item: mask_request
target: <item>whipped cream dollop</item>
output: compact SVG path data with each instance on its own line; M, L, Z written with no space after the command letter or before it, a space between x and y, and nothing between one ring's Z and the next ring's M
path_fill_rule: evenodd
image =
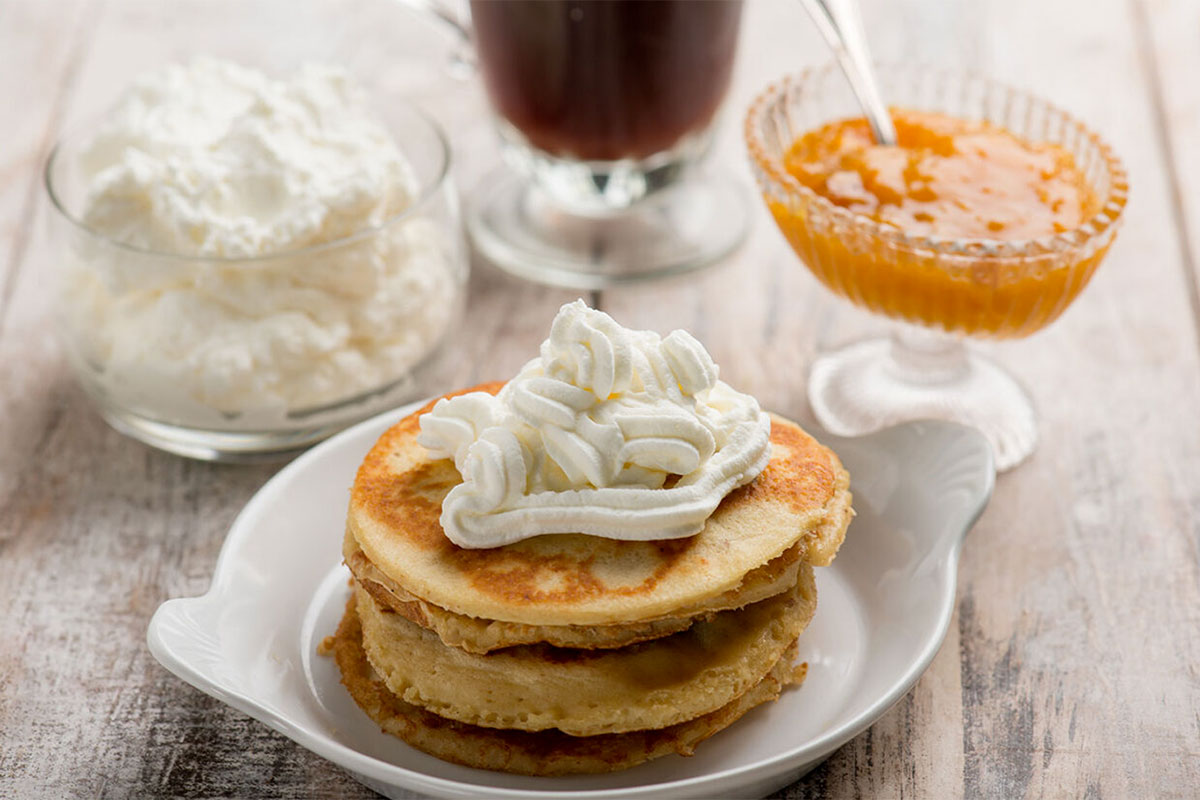
M560 308L539 354L496 394L473 392L442 400L420 418L419 441L436 457L452 457L463 480L443 500L441 523L448 538L461 548L492 548L547 533L581 533L621 540L650 540L679 538L697 534L727 493L759 476L769 460L770 421L755 399L718 380L718 369L702 344L681 329L666 336L623 328L606 314L577 301Z

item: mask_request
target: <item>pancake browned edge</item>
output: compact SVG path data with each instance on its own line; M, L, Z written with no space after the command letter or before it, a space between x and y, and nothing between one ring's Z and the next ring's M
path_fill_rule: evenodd
M609 772L623 769L672 753L690 757L699 743L732 724L755 706L777 699L785 686L799 684L805 677L806 665L792 666L796 651L795 641L767 675L754 687L724 706L703 716L662 729L576 737L554 730L535 732L493 729L449 720L403 701L390 692L372 668L363 649L361 624L352 596L332 642L332 650L342 675L342 682L357 704L386 732L427 753L447 761L472 767L526 775L545 776Z
M361 587L355 592L367 658L394 695L440 716L490 728L542 731L553 728L576 737L668 727L719 709L753 687L771 670L808 625L816 609L817 597L813 568L806 565L800 580L790 591L741 609L722 612L711 620L672 635L618 649L590 650L554 648L541 644L510 648L486 655L473 655L445 645L438 636L377 604Z
M782 593L796 584L805 547L799 542L782 555L747 574L738 586L700 606L681 609L669 616L634 623L587 626L522 625L466 616L443 609L409 593L370 562L348 531L344 544L345 562L356 580L380 605L437 634L445 644L458 647L470 653L481 654L519 645L543 643L558 647L582 649L614 649L670 635L687 629L695 623L706 621L721 611L740 608Z

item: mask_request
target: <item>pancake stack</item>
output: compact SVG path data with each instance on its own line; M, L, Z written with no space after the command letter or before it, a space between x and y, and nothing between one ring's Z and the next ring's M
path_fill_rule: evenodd
M475 767L539 776L619 770L671 752L690 756L697 744L803 678L803 667L794 664L798 640L817 608L813 568L832 562L852 515L847 475L836 456L788 420L772 417L770 463L754 481L727 495L699 534L683 539L637 542L566 533L540 536L492 549L460 549L447 539L439 523L442 499L461 479L451 459L432 459L417 442L418 418L432 403L386 431L367 456L354 482L344 544L344 559L353 574L351 598L332 645L345 685L360 707L387 732L444 760ZM496 383L467 391L499 391Z

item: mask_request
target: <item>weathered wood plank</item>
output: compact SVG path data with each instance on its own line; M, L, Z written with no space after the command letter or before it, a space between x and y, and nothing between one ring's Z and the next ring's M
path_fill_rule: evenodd
M56 8L26 3L0 4L0 24L5 32L5 48L0 54L0 98L5 108L26 110L26 114L8 114L3 139L5 145L0 160L0 325L13 289L14 263L22 258L30 240L33 218L40 192L40 174L37 168L49 150L68 87L78 73L78 50L83 42L87 21L94 12L95 3L81 0L62 4Z
M43 4L11 3L0 5L0 28L5 46L0 49L0 104L12 111L6 115L0 150L0 336L15 289L18 266L35 240L36 214L42 203L41 165L51 149L71 85L78 78L80 53L85 47L88 20L94 13L95 2L81 0L52 7ZM0 499L11 491L11 471L0 469Z
M1190 296L1194 315L1200 321L1200 201L1196 188L1200 181L1200 90L1194 77L1200 73L1200 7L1185 0L1133 0L1133 30L1149 80L1149 93L1155 109L1155 126L1163 153L1179 246L1190 275ZM1200 339L1200 324L1196 333Z
M964 606L973 603L974 620L963 619L963 639L978 643L964 660L964 681L993 687L966 730L967 762L984 793L1014 787L1031 795L1187 796L1200 781L1195 728L1200 699L1193 665L1200 656L1200 570L1194 541L1200 525L1200 438L1193 420L1200 405L1200 377L1186 269L1172 222L1170 189L1160 137L1155 135L1151 76L1133 35L1138 21L1131 4L1110 2L1083 5L989 3L986 71L1051 96L1104 134L1126 161L1134 186L1126 224L1110 257L1078 304L1059 323L1033 340L993 350L1027 381L1043 414L1042 447L1027 471L999 484L993 514L974 535L964 556ZM1017 752L997 758L996 731L1032 715ZM1019 713L996 702L1004 689ZM1164 620L1173 620L1167 636L1157 635Z

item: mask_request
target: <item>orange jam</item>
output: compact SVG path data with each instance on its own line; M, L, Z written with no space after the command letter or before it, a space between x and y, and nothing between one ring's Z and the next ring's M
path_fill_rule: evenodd
M835 205L916 236L1012 242L1051 236L1076 229L1099 210L1099 200L1070 153L1056 144L1028 142L997 126L926 112L892 109L899 145L877 146L864 119L836 121L796 139L783 160L788 174ZM784 234L817 277L834 291L873 310L910 321L976 335L1000 337L1025 335L1044 326L1058 315L1082 289L1105 252L1072 255L1072 248L1027 250L979 245L955 252L900 245L834 221L812 204L767 200Z

